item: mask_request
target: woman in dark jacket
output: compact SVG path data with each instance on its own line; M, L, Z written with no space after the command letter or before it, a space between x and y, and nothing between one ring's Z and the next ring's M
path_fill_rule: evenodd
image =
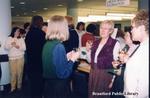
M27 66L28 74L31 86L31 96L37 98L37 97L41 98L42 96L43 85L42 70L42 50L45 43L45 34L41 29L43 22L43 18L40 16L33 16L30 29L27 34L25 39L26 45L27 60L28 62Z

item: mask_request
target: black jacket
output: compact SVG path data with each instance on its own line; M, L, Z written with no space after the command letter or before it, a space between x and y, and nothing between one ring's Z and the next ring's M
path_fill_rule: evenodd
M41 29L34 27L32 27L27 34L25 39L26 47L27 59L28 65L27 63L28 67L27 68L28 72L32 74L32 75L41 74L42 74L42 50L46 40L45 39L45 34Z
M79 37L76 31L77 30L71 29L69 29L69 39L67 41L63 42L64 46L65 46L66 52L67 53L71 51L75 48L78 48L79 46Z

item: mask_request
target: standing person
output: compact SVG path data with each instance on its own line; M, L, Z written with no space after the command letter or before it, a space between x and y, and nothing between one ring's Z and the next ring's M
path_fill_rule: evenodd
M116 38L119 42L121 46L121 49L123 49L125 45L125 41L124 37L125 35L125 31L124 33L121 29L117 31Z
M63 44L65 48L66 52L67 53L68 53L73 50L77 49L79 46L79 37L74 27L74 20L72 16L65 16L66 21L67 20L68 25L69 29L68 27L69 32L69 36L68 40L63 41ZM75 67L74 65L73 68L72 75L70 75L70 82L72 93L73 91L73 87L74 89L73 84L73 74L77 67L77 62L74 63Z
M39 98L37 97L41 98L42 96L43 83L42 72L42 50L45 43L45 33L41 30L43 22L43 18L40 16L33 16L32 19L30 28L26 36L26 39L25 39L27 50L26 49L27 57L27 63L28 63L27 65L28 75L30 83L31 88L30 91L32 97L35 98Z
M24 53L26 49L25 43L24 39L20 36L20 30L22 30L18 27L14 27L12 30L11 34L10 35L6 41L5 47L8 51L9 62L10 66L11 80L11 91L12 93L15 89L16 91L16 87L17 85L17 89L20 90L21 90L22 84L23 67L24 65Z
M44 97L47 98L70 98L70 92L71 94L70 85L69 76L71 75L73 66L75 61L79 56L79 52L74 52L72 51L67 54L67 56L66 57L66 53L64 45L63 46L62 42L67 40L69 36L68 26L67 22L63 16L59 16L57 15L52 17L51 17L50 21L48 24L48 32L46 33L46 37L47 41L44 46L42 55L43 67L43 76L45 80L45 84Z
M112 91L116 93L118 92L123 93L124 87L124 72L126 64L124 62L120 62L123 60L119 59L118 60L120 61L113 61L112 63L114 68L119 70L118 71L115 76L114 81L111 82L113 82ZM131 32L126 32L124 37L125 43L125 44L124 48L120 51L119 56L123 55L121 54L123 53L127 53L128 55L132 55L132 54L136 49L139 45L134 44L132 38ZM112 95L111 98L124 98L124 96L122 95ZM121 64L122 66L118 66L119 63L119 65ZM120 68L118 69L117 67L118 67Z
M24 29L26 33L25 32L24 36L25 38L28 32L30 27L30 23L29 22L25 22L27 23L24 23L23 28Z
M85 23L83 22L78 22L76 28L77 34L78 32L79 40L79 47L81 47L81 40L82 36L85 32Z
M97 40L93 43L91 51L91 68L89 76L89 98L109 98L110 96L110 92L109 83L111 82L112 76L113 75L108 74L107 70L113 68L112 64L111 64L113 60L117 59L120 46L119 42L116 40L110 37L110 36L113 31L114 27L114 23L112 21L106 20L102 22L100 26L100 39Z
M122 56L124 60L125 63L126 61L126 66L124 78L124 84L125 82L124 89L125 97L128 98L148 98L149 96L149 13L143 10L140 10L132 20L131 23L132 27L131 34L132 32L132 37L134 41L138 41L140 42L140 46L139 47L135 52L129 59L128 56L129 55Z
M26 70L27 67L26 68L27 65L26 55L26 51L25 50L24 57L24 61L23 72L22 81L23 89L25 87L25 83L27 79L27 73L26 75L27 71L27 68ZM22 29L21 27L20 32L20 38L21 36L24 40L25 39L26 33L25 29Z
M69 16L65 16L66 19L68 23L69 31L69 36L68 40L64 41L63 43L65 47L67 53L71 51L75 48L78 48L79 46L79 37L75 29L74 28L73 20L74 22L73 17Z

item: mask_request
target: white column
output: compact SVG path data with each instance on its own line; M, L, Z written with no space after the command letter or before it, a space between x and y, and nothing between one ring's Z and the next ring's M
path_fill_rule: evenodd
M10 0L0 0L0 41L1 45L0 50L0 54L7 54L7 51L4 49L5 41L10 33L11 31L11 9ZM5 85L9 83L10 83L10 79L9 68L8 62L1 62L2 76L0 81L0 85ZM0 90L2 90L2 86L0 86Z

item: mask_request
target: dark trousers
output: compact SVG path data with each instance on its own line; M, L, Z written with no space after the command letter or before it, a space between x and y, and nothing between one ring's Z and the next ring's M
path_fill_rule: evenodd
M35 74L31 73L29 74L29 78L30 92L31 98L42 98L43 92L43 79L42 74Z
M120 93L118 92L123 93L124 87L124 76L125 64L122 68L121 75L118 76L116 75L112 88L112 92L118 93L116 92ZM126 98L122 95L112 95L111 98Z
M44 85L45 83L44 88L44 98L70 98L71 96L70 84L69 79L45 79L44 82L45 82Z

